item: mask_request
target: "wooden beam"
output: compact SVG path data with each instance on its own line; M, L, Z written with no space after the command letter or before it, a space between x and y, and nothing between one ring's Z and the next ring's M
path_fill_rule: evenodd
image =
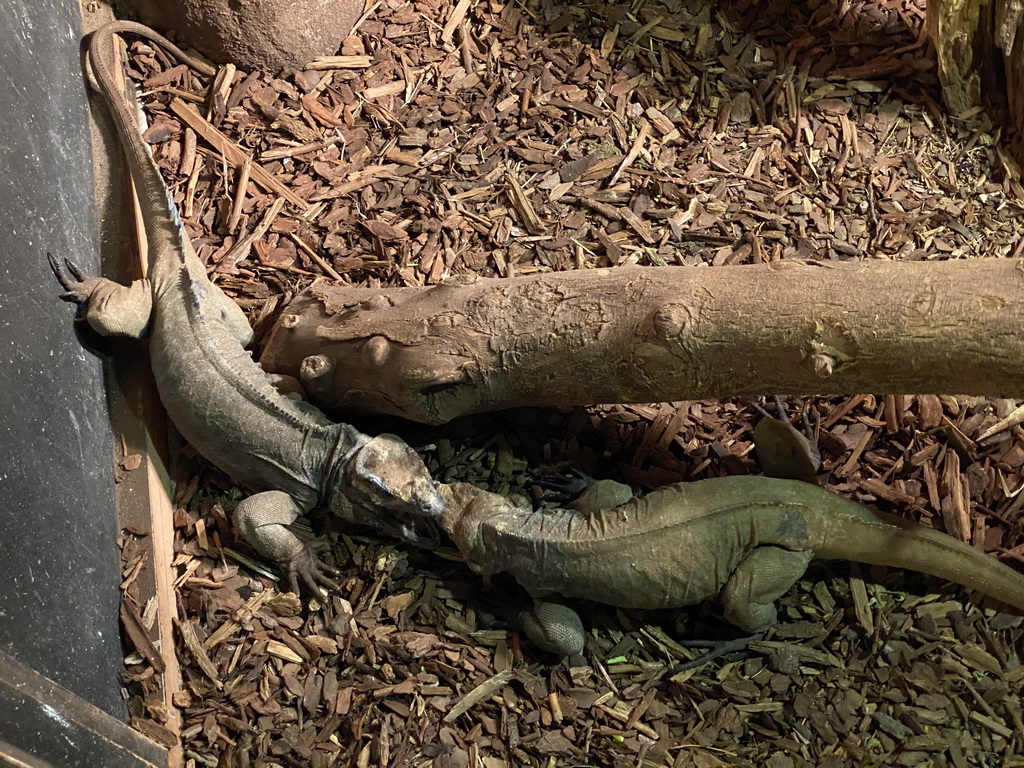
M130 342L131 354L119 355L108 373L111 425L117 443L114 456L118 477L115 493L119 528L143 534L137 541L145 561L134 582L139 609L156 601L156 623L148 629L150 645L160 649L162 670L157 669L161 700L169 719L162 726L176 740L181 730L180 712L173 702L174 694L181 690L181 675L174 649L173 620L176 616L173 561L173 508L167 458L166 416L154 386L147 356L140 353L136 342ZM146 245L138 207L116 133L104 106L94 100L93 153L97 208L101 225L100 240L105 274L122 282L137 278L146 259ZM89 33L113 18L108 7L83 16L83 31ZM177 768L184 763L180 742L165 753L161 765ZM134 211L134 216L123 214L125 210ZM107 765L101 761L91 761L96 765Z
M79 765L131 768L161 768L166 762L165 750L128 726L6 654L0 651L0 737L0 764L36 768Z

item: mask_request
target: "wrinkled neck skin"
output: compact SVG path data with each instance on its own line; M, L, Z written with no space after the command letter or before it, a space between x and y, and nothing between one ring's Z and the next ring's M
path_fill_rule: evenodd
M523 510L517 507L504 497L475 487L466 483L439 484L438 488L445 503L442 519L442 528L455 544L473 571L484 576L493 575L505 570L494 552L485 552L480 528L485 521L493 522L499 517L506 514L522 514Z
M364 439L355 449L348 452L344 459L334 465L341 470L334 474L328 505L330 511L341 519L361 525L376 526L382 521L378 510L389 508L389 499L383 495L379 485L357 471L355 457L366 442Z

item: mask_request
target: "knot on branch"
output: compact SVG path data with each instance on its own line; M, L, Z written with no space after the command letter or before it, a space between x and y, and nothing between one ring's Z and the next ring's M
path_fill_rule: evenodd
M670 342L679 341L678 337L684 333L688 333L693 324L692 310L689 306L677 303L660 306L652 315L652 323L654 332L657 338Z
M300 366L299 374L301 382L311 391L320 394L329 390L331 375L334 369L334 360L323 354L305 357Z
M390 351L390 344L386 338L382 336L374 336L366 341L362 350L362 358L365 363L374 367L381 368L388 358Z

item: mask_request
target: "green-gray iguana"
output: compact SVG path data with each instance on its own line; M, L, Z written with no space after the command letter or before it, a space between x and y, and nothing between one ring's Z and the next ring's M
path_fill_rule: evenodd
M775 602L799 580L812 559L840 559L910 569L962 584L1024 611L1024 576L953 537L863 506L806 481L766 477L734 476L673 484L634 498L629 487L606 479L592 484L567 508L533 510L517 506L504 497L461 483L440 486L446 502L442 526L472 569L486 578L507 571L535 598L534 608L518 617L527 635L539 648L569 657L583 650L585 635L579 616L563 604L542 599L548 596L588 599L624 608L651 609L682 607L719 595L727 619L749 633L759 633L776 624ZM769 444L773 458L762 464L784 473L809 479L809 448L789 423L763 419L754 431L759 456ZM791 459L774 456L779 447L792 449Z
M152 40L206 75L213 69L189 57L164 38L142 25L116 20L92 34L87 53L94 87L103 95L115 124L138 195L148 246L148 276L125 287L104 278L87 277L68 259L63 266L48 254L51 266L66 292L60 298L76 303L91 326L101 334L141 337L148 328L151 363L160 398L172 422L193 447L240 484L257 493L244 499L235 510L236 523L251 545L282 568L290 588L297 592L300 578L306 587L336 586L326 575L334 573L286 526L315 507L324 506L344 519L377 527L414 543L433 543L437 531L431 521L440 513L443 503L423 462L412 449L393 435L367 436L347 425L330 422L316 407L282 395L245 349L254 336L243 313L209 278L193 249L168 190L139 129L137 103L119 94L111 64L115 35L125 31Z

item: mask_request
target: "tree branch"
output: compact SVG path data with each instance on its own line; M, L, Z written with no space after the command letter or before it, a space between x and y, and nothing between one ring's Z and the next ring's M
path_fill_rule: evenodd
M518 406L568 406L620 402L651 402L783 392L788 394L915 393L957 393L996 396L1024 396L1024 261L985 259L941 262L787 262L722 268L620 268L544 274L512 279L457 278L432 288L364 289L316 284L289 304L269 339L262 360L267 370L299 376L311 399L327 408L395 414L426 423L442 423L461 415Z

